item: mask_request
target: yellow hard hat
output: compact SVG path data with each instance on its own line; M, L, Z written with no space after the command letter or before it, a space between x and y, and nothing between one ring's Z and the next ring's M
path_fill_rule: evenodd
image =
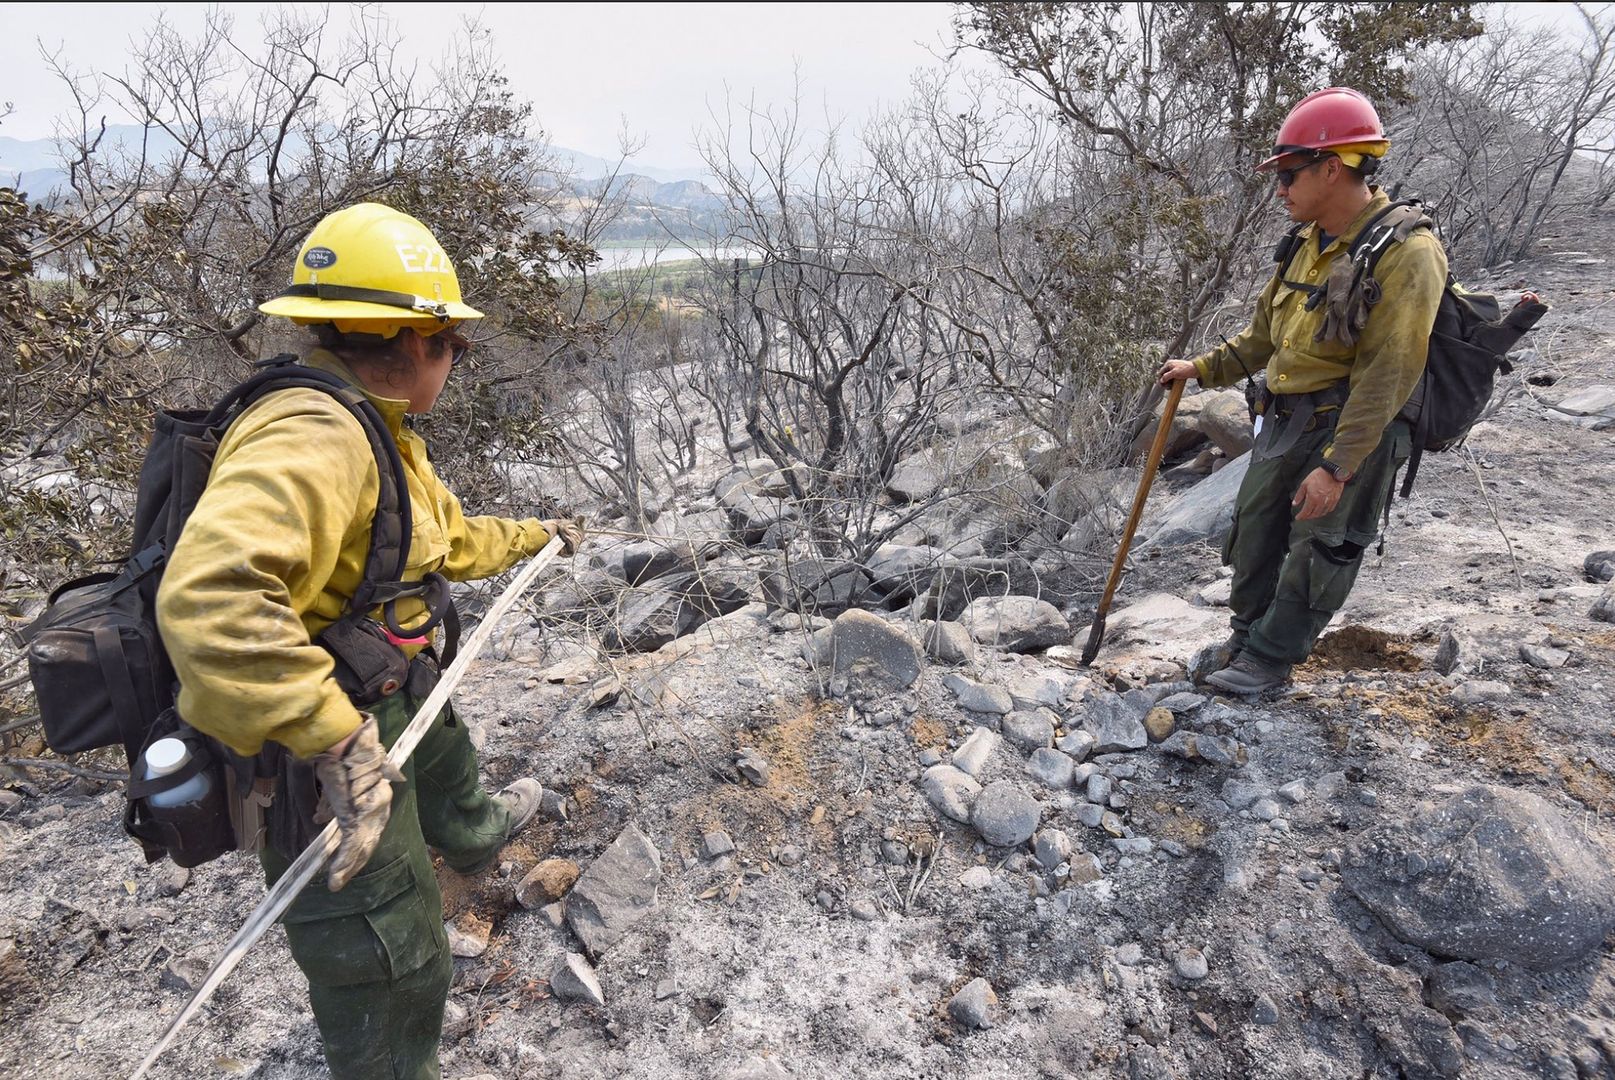
M329 214L314 227L300 250L293 271L293 284L278 296L258 306L262 313L288 317L298 324L332 323L340 333L365 333L387 338L408 326L427 336L462 320L483 318L483 313L463 303L455 268L430 230L416 218L378 203L361 203Z

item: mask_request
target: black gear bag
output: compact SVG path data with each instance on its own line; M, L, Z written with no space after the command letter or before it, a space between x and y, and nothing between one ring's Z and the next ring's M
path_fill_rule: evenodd
M408 673L408 660L388 637L417 638L444 622L450 656L458 629L445 580L435 573L418 582L403 582L411 534L411 508L403 462L386 423L364 394L333 374L297 364L293 355L275 357L208 410L159 410L137 485L133 553L119 570L71 580L52 593L42 614L24 630L29 668L47 744L59 754L122 745L131 770L125 826L153 862L167 854L182 865L198 865L229 850L255 848L263 842L263 811L289 756L272 747L256 758L243 758L186 725L173 708L179 686L156 625L155 598L166 560L205 488L221 438L239 415L263 396L288 388L310 388L329 393L347 407L364 429L378 462L380 486L362 581L342 617L316 639L335 659L334 677L357 705L369 704L400 689ZM229 816L176 827L153 814L148 797L180 786L208 768L216 790L229 792ZM162 736L179 737L192 751L192 764L152 781L140 775L144 750ZM396 623L395 602L406 596L425 596L431 613L426 623L405 629ZM368 615L380 605L386 630Z
M1522 299L1505 314L1495 296L1466 290L1449 272L1431 333L1423 375L1398 417L1409 421L1413 431L1412 451L1400 493L1405 499L1411 492L1424 451L1445 451L1460 445L1489 404L1497 376L1513 371L1506 355L1549 309L1541 301ZM1385 251L1419 228L1435 229L1418 199L1394 200L1364 226L1346 253L1352 265L1348 289L1362 301L1364 311L1381 297L1374 271ZM1299 247L1301 225L1288 231L1274 255L1284 285L1309 294L1308 309L1330 301L1328 286L1289 281L1282 276ZM1353 307L1342 296L1341 307Z

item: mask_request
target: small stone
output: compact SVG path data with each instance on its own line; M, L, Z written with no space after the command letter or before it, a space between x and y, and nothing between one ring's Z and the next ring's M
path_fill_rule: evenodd
M1208 700L1205 696L1191 692L1180 692L1168 696L1158 701L1158 707L1166 709L1176 715L1180 715L1191 712L1203 705Z
M540 908L540 916L555 929L560 929L565 923L565 904L560 902L555 902Z
M1521 659L1530 666L1542 669L1552 669L1563 667L1568 661L1571 655L1566 649L1526 644L1522 644L1519 650Z
M921 767L928 768L934 765L941 763L943 755L940 750L934 747L927 747L919 752L917 756L917 761Z
M1252 1022L1259 1025L1269 1026L1279 1023L1280 1015L1277 1006L1267 994L1263 993L1257 996L1251 1008L1250 1017Z
M998 744L998 735L990 729L983 727L976 727L953 754L952 766L978 779L982 775L991 756Z
M826 912L833 911L836 903L834 894L827 890L822 889L817 892L815 899L820 909Z
M539 863L522 878L516 888L516 900L522 907L530 910L560 900L573 887L580 875L580 867L569 859L546 859Z
M1096 772L1088 778L1086 786L1086 797L1089 802L1101 805L1106 804L1111 795L1112 785L1111 778L1102 773Z
M156 888L158 895L165 897L177 896L191 883L192 873L190 869L165 862L156 874Z
M596 1005L604 1005L603 992L594 969L581 954L568 952L561 966L557 967L550 977L550 987L556 997L562 1000L585 1002Z
M876 904L870 899L866 897L861 897L852 901L849 907L849 912L854 919L865 922L872 922L879 918L879 910Z
M162 988L186 994L193 993L204 980L208 972L208 966L201 960L188 957L173 957L168 961L159 977L159 984Z
M1429 999L1432 1007L1455 1021L1471 1013L1497 1004L1496 987L1493 978L1477 966L1463 961L1457 961L1437 965L1428 976Z
M566 822L570 819L571 809L571 802L564 794L546 787L541 794L540 805L540 815L547 821L562 823Z
M937 810L953 820L963 823L970 823L972 807L981 795L981 786L967 773L950 765L936 765L927 769L923 775L921 785L926 797Z
M492 924L479 918L473 913L468 911L456 918L454 922L444 924L452 956L457 958L472 959L479 957L486 951Z
M970 822L988 843L1002 847L1014 847L1026 842L1036 831L1041 813L1038 803L1020 787L1007 781L998 781L984 788L971 809Z
M992 884L992 873L986 866L976 866L968 869L959 876L958 881L965 888L975 890L985 889Z
M725 831L719 830L714 830L703 835L701 848L703 857L709 859L733 852L735 848L733 841Z
M658 981L655 987L654 993L656 1000L661 1001L674 997L679 993L679 987L676 979L669 977Z
M1067 789L1071 786L1076 762L1060 751L1050 748L1039 748L1033 751L1028 763L1027 770L1032 776L1051 788L1058 790Z
M1209 966L1203 953L1197 948L1187 947L1178 951L1174 959L1174 970L1181 979L1197 981L1206 978L1209 973Z
M1096 743L1094 736L1085 730L1076 729L1058 739L1055 744L1056 748L1071 757L1074 761L1083 762L1092 752Z
M1145 715L1144 724L1150 742L1159 743L1171 736L1176 729L1176 719L1174 714L1171 710L1161 707L1154 707Z
M882 859L887 863L893 865L906 865L909 859L909 849L903 842L895 840L883 840L880 846Z
M1188 848L1180 842L1170 839L1161 839L1156 843L1160 849L1175 858L1186 858L1189 853Z
M1282 810L1278 803L1271 798L1263 797L1250 806L1250 810L1253 816L1262 821L1272 821L1281 815Z
M1512 695L1512 689L1508 684L1495 681L1472 680L1463 682L1451 691L1451 697L1460 704L1471 705L1506 699Z
M1045 829L1037 833L1034 842L1034 850L1038 863L1046 870L1051 871L1070 859L1073 849L1072 841L1064 831L1057 829Z
M1076 813L1079 820L1084 825L1090 828L1099 828L1106 813L1105 807L1096 804L1084 802L1076 807Z
M470 1010L452 999L445 1002L442 1026L442 1037L451 1042L462 1038L471 1032L474 1025Z
M1291 804L1298 805L1307 799L1308 791L1305 780L1296 780L1281 786L1278 790L1278 795Z
M1151 838L1143 836L1119 837L1111 839L1110 843L1113 848L1124 855L1148 855L1153 849L1154 844Z
M1054 745L1054 726L1046 714L1040 712L1012 712L1004 716L1001 727L1002 734L1008 740L1027 752Z
M1193 1018L1196 1024L1204 1033L1214 1036L1218 1035L1218 1027L1215 1019L1209 1014L1202 1011L1193 1012Z
M1069 881L1074 884L1084 884L1101 880L1103 876L1102 866L1097 856L1087 852L1078 852L1069 859Z
M1110 836L1120 838L1125 836L1126 828L1121 817L1112 811L1103 811L1100 826Z
M1127 942L1116 949L1115 957L1118 963L1130 967L1138 965L1143 959L1142 946L1136 942Z
M1223 801L1236 811L1244 809L1262 797L1262 789L1254 784L1231 777L1224 782L1220 789L1220 795Z
M737 769L746 780L759 787L766 786L770 781L771 767L767 759L754 749L748 747L738 755L735 764Z
M955 694L961 708L969 711L1001 715L1009 713L1013 708L1013 697L1007 689L982 684L955 673L949 673L943 680L943 685Z
M795 867L801 863L803 856L801 849L793 845L787 845L780 848L776 857L780 865L787 868Z
M1139 690L1131 693L1142 694L1141 700L1134 701L1113 693L1101 693L1090 700L1084 707L1083 726L1094 735L1096 741L1095 752L1100 754L1141 749L1148 744L1148 736L1143 723L1143 716L1153 704L1153 699Z
M967 1029L983 1029L991 1026L991 1008L999 1002L996 994L986 979L979 977L970 981L949 1000L947 1007L948 1013L959 1025Z
M1584 560L1584 574L1587 580L1596 583L1615 581L1615 550L1602 550L1589 553Z

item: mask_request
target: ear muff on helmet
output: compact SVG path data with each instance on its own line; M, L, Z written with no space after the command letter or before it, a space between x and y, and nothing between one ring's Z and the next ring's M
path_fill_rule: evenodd
M258 308L263 313L287 317L302 325L332 323L344 335L361 334L389 338L408 325L427 335L451 323L483 317L483 313L463 303L456 270L431 231L416 218L378 203L360 203L328 215L314 227L299 251L290 287Z

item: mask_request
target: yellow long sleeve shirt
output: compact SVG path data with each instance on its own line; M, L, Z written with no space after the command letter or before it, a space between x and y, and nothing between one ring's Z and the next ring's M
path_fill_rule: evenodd
M1307 293L1284 285L1284 279L1308 285L1323 285L1335 260L1344 257L1358 234L1391 200L1376 188L1373 198L1346 231L1320 250L1315 222L1300 230L1301 243L1287 266L1269 282L1260 297L1251 323L1228 343L1222 344L1194 360L1198 380L1204 386L1227 386L1256 371L1265 369L1268 389L1278 395L1313 392L1348 378L1349 393L1324 456L1354 473L1377 446L1384 431L1414 391L1424 368L1430 335L1447 277L1447 261L1439 240L1426 229L1415 230L1404 242L1391 245L1379 260L1374 274L1381 286L1381 300L1373 306L1355 346L1313 340L1326 315L1323 305L1306 311Z
M247 409L230 427L218 449L208 483L168 562L157 597L158 626L181 683L178 710L187 723L244 754L256 754L269 739L306 758L333 745L360 725L360 715L332 678L333 661L312 639L340 616L361 581L380 482L377 462L360 422L339 402L321 390L294 388L271 393ZM464 515L458 500L434 475L422 438L402 425L407 402L367 394L395 438L407 475L413 522L405 580L419 580L433 570L454 581L490 576L541 550L550 538L538 520ZM317 349L304 362L359 383L335 355ZM412 597L396 604L400 626L420 622L426 607Z

